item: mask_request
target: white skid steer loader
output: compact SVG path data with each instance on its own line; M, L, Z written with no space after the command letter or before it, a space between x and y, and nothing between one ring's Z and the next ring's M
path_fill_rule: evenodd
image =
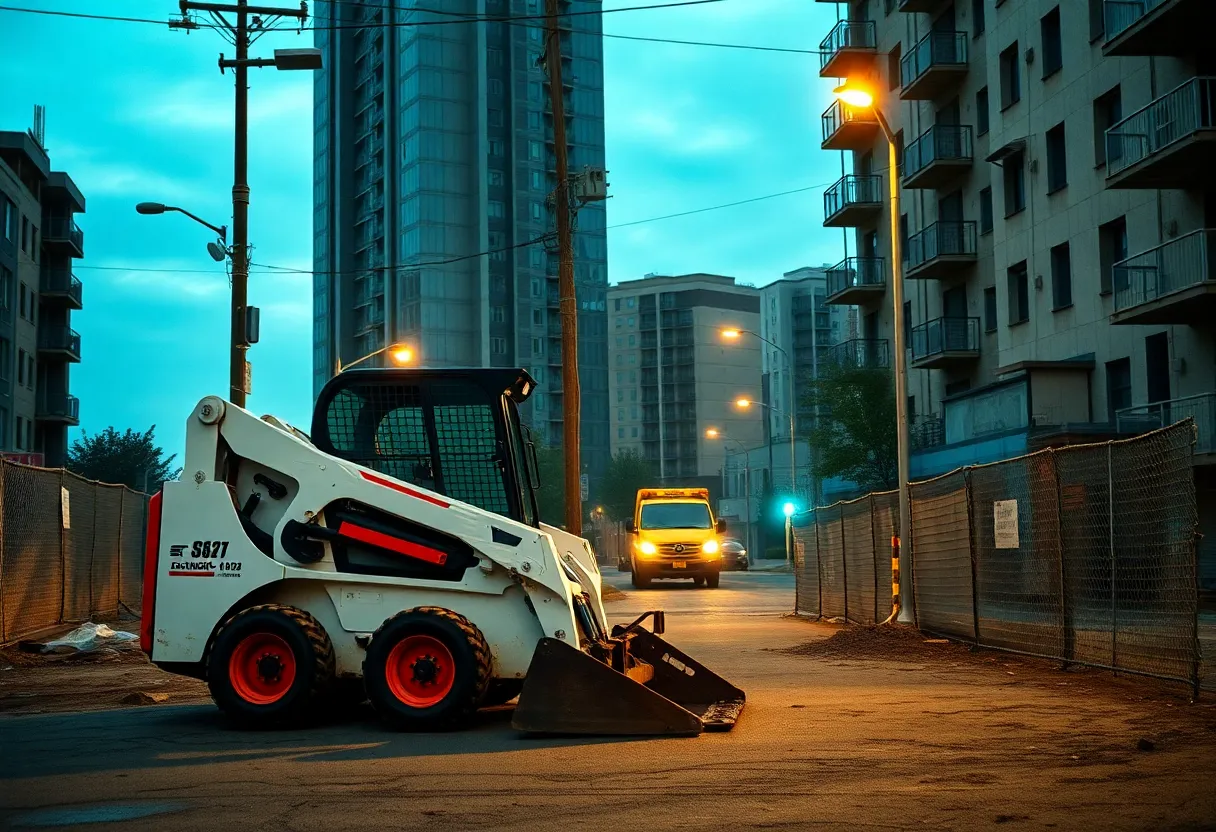
M536 386L526 371L505 369L430 370L350 370L331 379L318 398L310 436L270 416L261 418L216 396L202 399L188 420L184 469L180 481L168 482L150 501L140 642L154 664L168 671L206 680L216 704L239 725L258 727L299 723L349 698L368 699L384 722L398 729L433 730L461 727L479 709L519 697L512 724L525 733L604 735L690 735L732 728L744 705L744 693L663 640L664 614L657 610L609 631L601 598L601 577L589 543L537 520L535 452L516 410Z

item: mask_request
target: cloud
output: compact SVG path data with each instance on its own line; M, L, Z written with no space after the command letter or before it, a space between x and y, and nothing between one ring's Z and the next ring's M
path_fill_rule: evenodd
M148 99L132 101L125 114L126 120L166 129L184 129L210 131L231 131L234 126L234 92L231 76L225 76L225 80L186 80L164 86ZM252 84L249 93L249 119L251 125L273 125L287 119L302 119L304 124L311 124L313 105L313 88L311 74L299 73L303 78L289 80L277 79L270 83Z
M218 270L214 272L199 269L197 263L179 262L139 265L128 262L112 269L106 268L104 263L96 264L104 268L87 271L90 283L147 300L175 299L181 301L182 312L188 311L187 299L206 300L228 296L231 282L225 273Z

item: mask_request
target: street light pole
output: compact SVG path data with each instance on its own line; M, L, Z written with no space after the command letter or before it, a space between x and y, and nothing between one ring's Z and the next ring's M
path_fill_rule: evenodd
M889 182L892 292L894 321L895 381L899 491L899 608L897 620L901 623L915 623L911 564L910 447L907 408L907 367L903 309L902 241L900 235L899 161L897 155L896 139L885 117L870 92L846 83L833 92L844 103L861 108L869 108L874 114L888 145L889 157L888 178Z
M791 478L790 488L792 492L796 490L797 485L796 472L796 450L793 413L797 411L794 404L794 376L792 358L784 348L756 332L750 330L734 328L729 328L721 331L723 337L733 341L743 334L751 335L760 341L770 346L782 355L786 364L787 378L790 424ZM782 414L780 410L764 404L775 413ZM770 471L772 470L771 447L771 429L770 432Z

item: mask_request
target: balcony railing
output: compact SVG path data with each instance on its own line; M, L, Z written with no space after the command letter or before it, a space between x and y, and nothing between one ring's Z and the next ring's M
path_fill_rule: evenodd
M1216 453L1216 393L1205 393L1196 395L1122 409L1116 412L1116 427L1119 432L1145 432L1172 425L1189 417L1194 418L1197 430L1196 454Z
M822 135L823 139L821 147L826 150L842 150L861 149L870 145L878 131L879 126L872 108L854 108L845 105L837 99L821 116Z
M48 326L39 328L38 337L38 346L40 351L66 353L79 361L81 354L81 335L67 326Z
M945 444L945 419L936 414L922 414L909 419L909 436L911 443L911 449L915 451L938 447Z
M972 221L938 221L908 239L906 256L908 277L914 271L925 269L944 258L950 258L956 261L970 262L976 255L976 223ZM940 277L937 273L925 273L924 277Z
M1216 249L1216 230L1206 229L1190 233L1115 264L1113 268L1115 322L1122 322L1140 307L1177 296L1176 300L1188 307L1172 310L1154 309L1156 320L1143 323L1184 323L1195 314L1207 315L1212 312L1207 299L1198 309L1194 303L1197 295L1208 295L1216 291L1216 263L1212 256ZM1147 315L1149 310L1139 310Z
M52 268L44 266L40 278L40 290L45 300L56 298L66 299L73 308L78 309L82 308L82 282L72 274L70 269L62 268Z
M882 208L882 177L875 175L861 175L851 174L845 176L826 190L824 194L824 226L850 227L859 221L862 215L869 215Z
M1211 0L1104 0L1104 56L1185 56L1210 48L1210 31Z
M36 415L38 419L43 420L60 421L75 424L79 423L79 401L77 397L65 394L44 394L39 395L36 404Z
M966 32L948 31L932 31L918 42L901 60L901 98L914 100L936 98L948 84L954 83L955 77L966 71L968 63L968 36Z
M1198 77L1185 82L1106 131L1107 182L1139 165L1150 166L1155 157L1161 157L1158 171L1146 171L1142 181L1128 182L1129 187L1182 187L1192 184L1196 169L1203 170L1207 159L1172 152L1176 146L1207 131L1207 139L1216 139L1212 132L1216 126L1216 77Z
M876 22L870 21L841 20L820 44L820 77L847 78L866 65L872 65L877 54L877 43Z
M943 316L926 322L913 328L911 334L912 361L917 362L946 356L973 357L978 354L980 347L980 318L967 317Z
M973 163L973 132L970 126L950 124L939 124L932 127L905 148L902 174L905 187L937 187L959 172L968 168Z
M829 355L831 362L840 367L854 369L882 369L890 367L889 342L885 339L874 339L856 338L831 346Z
M72 218L52 217L47 220L43 229L43 242L50 244L66 244L75 249L79 256L83 256L83 232L76 224Z
M827 271L826 276L828 302L838 301L847 295L868 294L882 294L885 290L885 280L886 276L883 258L871 257L849 257Z

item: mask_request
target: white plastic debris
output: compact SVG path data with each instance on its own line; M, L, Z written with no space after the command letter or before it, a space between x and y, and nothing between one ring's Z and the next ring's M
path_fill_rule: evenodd
M106 625L88 622L73 630L60 638L44 643L41 648L44 653L73 651L78 652L88 652L109 646L120 646L138 640L138 635L129 632L116 631Z

